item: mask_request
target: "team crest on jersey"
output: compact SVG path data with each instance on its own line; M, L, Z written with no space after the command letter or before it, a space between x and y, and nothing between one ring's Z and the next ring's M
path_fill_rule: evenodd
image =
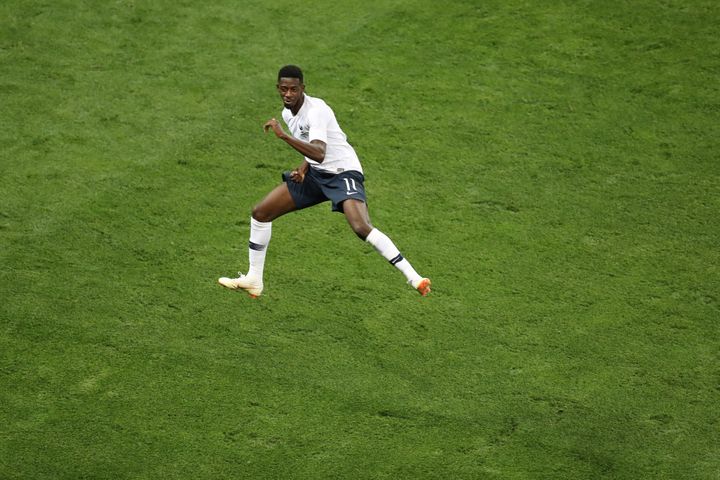
M309 125L301 125L299 126L300 134L300 138L307 141L309 137Z

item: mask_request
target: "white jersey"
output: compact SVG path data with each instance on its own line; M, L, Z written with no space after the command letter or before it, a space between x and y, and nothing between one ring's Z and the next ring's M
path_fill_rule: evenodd
M312 168L333 173L351 170L362 172L362 168L357 155L352 146L347 141L346 136L340 127L331 108L321 99L304 94L303 105L295 116L288 108L283 109L282 116L291 133L294 137L307 142L317 139L323 141L326 145L324 161L319 163L309 158L305 158Z

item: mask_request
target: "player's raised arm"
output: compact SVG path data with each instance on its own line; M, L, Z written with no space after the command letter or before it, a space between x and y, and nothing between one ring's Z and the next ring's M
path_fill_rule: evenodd
M319 163L322 163L325 157L326 147L326 143L320 140L314 140L307 142L294 137L285 132L279 122L274 117L264 124L264 129L266 133L271 129L277 137L283 140L304 156L313 160Z

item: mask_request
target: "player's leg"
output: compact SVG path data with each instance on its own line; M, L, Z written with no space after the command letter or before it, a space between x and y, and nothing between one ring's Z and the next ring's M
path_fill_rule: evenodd
M342 202L342 210L349 225L356 235L363 240L366 240L368 236L374 228L370 221L369 212L366 203L360 200L348 199Z
M274 189L259 203L252 209L251 228L249 242L249 267L248 276L257 279L262 283L265 260L268 245L270 241L272 228L272 221L285 214L296 210L296 205L289 191L287 183L283 183Z
M296 210L295 202L290 193L287 183L282 183L266 195L264 199L253 208L252 213L252 217L259 222L271 222L275 219L285 214Z
M238 278L231 278L223 277L219 279L219 284L232 289L244 289L254 298L260 295L263 289L263 273L267 249L271 236L273 220L296 209L295 203L289 192L287 183L283 183L274 189L259 203L252 210L249 244L248 245L249 269L247 275L240 274Z
M431 281L427 278L423 278L417 273L408 260L403 257L395 245L389 237L379 230L373 227L370 220L367 204L363 201L352 199L347 199L342 204L342 210L352 230L362 239L369 243L389 262L404 274L409 284L419 291L422 296L426 296L430 291Z

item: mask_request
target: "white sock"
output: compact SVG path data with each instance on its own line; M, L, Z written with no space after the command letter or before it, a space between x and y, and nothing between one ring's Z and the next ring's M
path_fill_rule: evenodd
M367 237L366 241L372 245L382 256L404 274L408 282L414 285L421 279L420 275L416 272L412 266L401 254L390 238L380 231L374 228Z
M249 269L247 275L249 277L254 277L262 281L266 254L268 245L271 237L272 226L272 222L260 222L251 217L251 226L249 244Z

